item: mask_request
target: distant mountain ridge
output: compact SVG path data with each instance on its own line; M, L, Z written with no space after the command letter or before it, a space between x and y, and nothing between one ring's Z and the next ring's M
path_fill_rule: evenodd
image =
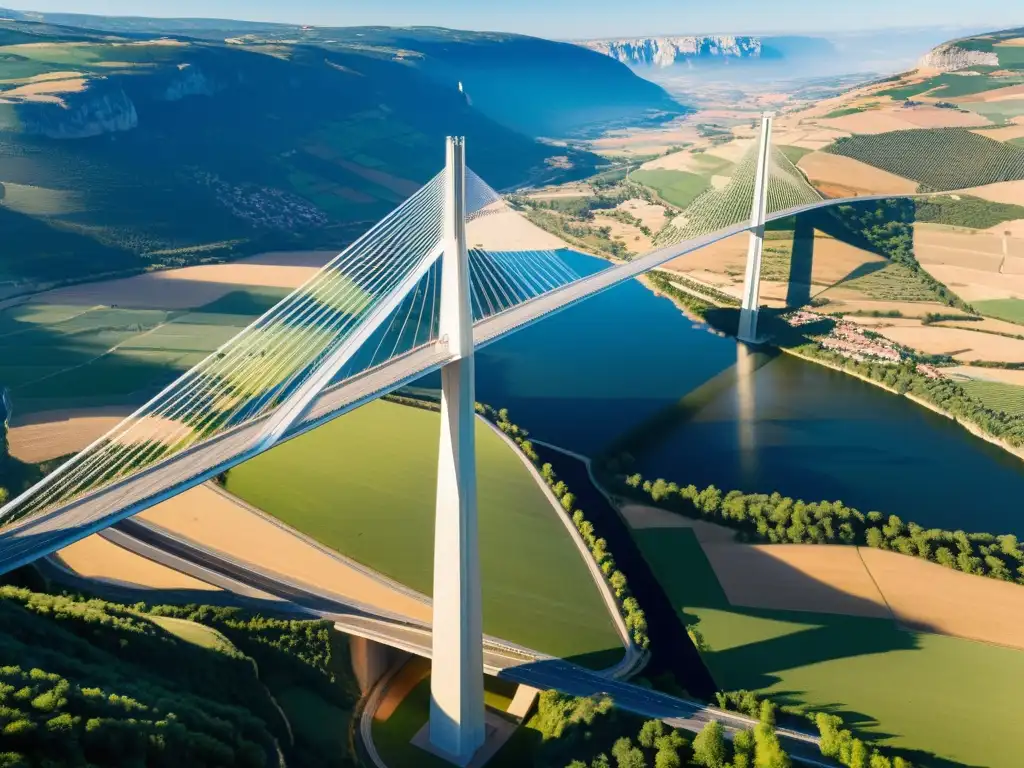
M632 67L645 67L666 68L682 64L743 62L753 60L778 60L817 55L830 55L836 51L831 43L823 38L793 36L789 37L770 37L723 35L688 35L581 41L578 45L603 54Z
M432 27L317 27L217 19L163 19L14 11L0 8L0 18L57 26L64 32L91 31L141 38L165 35L222 44L273 44L322 48L326 51L389 59L421 72L435 82L454 90L461 81L475 109L501 124L532 137L560 137L593 133L605 127L634 125L652 119L668 119L688 111L659 86L593 52L568 43L509 33L464 31Z

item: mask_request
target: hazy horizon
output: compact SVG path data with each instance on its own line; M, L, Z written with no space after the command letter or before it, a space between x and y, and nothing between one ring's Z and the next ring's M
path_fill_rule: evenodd
M896 7L881 0L862 0L855 5L824 4L809 9L802 0L780 0L769 7L751 0L734 0L711 7L682 7L677 0L636 0L627 7L610 0L561 0L556 5L546 0L519 0L515 9L465 0L392 0L386 4L371 0L342 0L329 5L319 0L295 0L284 7L271 0L177 0L173 4L162 0L38 0L13 9L26 13L71 13L114 16L224 20L318 26L436 26L467 30L519 33L560 40L697 35L801 35L842 36L884 31L947 29L952 33L1009 28L1024 25L1024 12L1001 0L978 0L968 7L956 0L910 0ZM942 23L922 24L921 19L942 19Z

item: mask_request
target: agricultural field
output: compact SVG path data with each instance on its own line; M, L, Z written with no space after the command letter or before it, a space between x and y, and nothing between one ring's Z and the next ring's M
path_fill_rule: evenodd
M702 654L721 690L747 689L771 694L781 702L804 709L831 711L843 716L855 729L891 747L915 751L915 765L985 765L994 768L1012 768L1018 764L1016 746L1005 738L1022 716L1015 683L1024 673L1024 652L966 640L900 629L892 619L810 612L741 608L731 605L692 529L684 528L634 530L633 535L687 626L699 631L708 648ZM955 722L956 728L935 729L935 722Z
M132 309L106 305L27 303L0 310L0 384L8 388L15 423L39 411L137 404L221 345L287 292L283 289L248 287L230 293L194 310Z
M985 406L993 410L1005 412L1009 415L1024 415L1024 386L995 382L976 380L957 382L961 387L971 396L982 402Z
M946 73L925 80L919 83L901 86L877 92L879 96L888 96L895 100L905 100L924 95L941 100L949 100L981 93L995 89L1024 83L1024 76L1005 76L993 77L989 75L980 75L970 76L953 73Z
M939 301L940 297L935 292L924 280L910 269L902 264L890 262L866 274L854 276L837 284L844 289L856 291L869 299L887 301L903 301L920 302Z
M1024 325L1024 299L1010 298L1008 299L1000 299L977 301L973 302L973 306L983 315L1019 324Z
M802 158L813 151L813 150L804 147L780 145L777 147L792 164L797 165Z
M694 173L682 171L664 170L641 170L632 172L630 179L653 189L665 201L680 208L686 208L709 187L709 180Z
M926 129L890 132L871 136L861 135L839 140L824 151L855 159L903 177L915 180L934 190L943 191L983 186L1000 182L1024 179L1024 150L976 134L967 129Z
M230 471L226 487L232 493L331 548L422 593L432 593L432 550L439 415L435 412L376 401ZM546 497L514 451L486 425L478 421L477 442L480 533L485 632L556 655L575 658L622 647L598 591L578 550Z
M994 202L966 195L938 196L916 200L916 221L979 229L989 229L1005 222L1024 219L1024 205L1019 205Z
M1024 116L1024 98L984 102L977 102L963 103L963 108L968 108L973 112L986 118L997 124L1011 124L1014 119Z

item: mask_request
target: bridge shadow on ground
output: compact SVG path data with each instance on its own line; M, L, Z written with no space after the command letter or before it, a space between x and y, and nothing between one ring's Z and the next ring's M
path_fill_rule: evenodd
M678 619L697 635L702 657L720 690L751 690L768 694L793 714L788 724L806 729L807 721L795 713L826 712L840 716L847 727L866 739L882 743L895 738L927 743L930 734L920 731L914 710L933 709L937 723L943 714L943 702L934 700L940 693L925 686L907 689L905 674L925 675L926 679L941 680L957 675L944 658L922 659L913 654L927 653L919 633L903 630L880 594L873 600L864 596L874 583L854 549L838 546L822 560L804 560L803 554L815 555L813 544L797 551L800 568L762 549L731 540L726 530L696 520L701 540L689 520L672 520L674 513L663 511L662 524L685 526L639 528L632 532L677 613ZM893 747L893 751L917 764L949 768L965 765L922 749ZM815 567L827 567L832 576L827 583L809 572Z

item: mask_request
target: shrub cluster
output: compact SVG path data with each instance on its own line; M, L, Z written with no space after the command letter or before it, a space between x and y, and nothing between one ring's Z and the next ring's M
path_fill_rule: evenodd
M597 536L593 524L586 519L584 512L575 507L576 499L564 482L558 479L550 463L546 463L539 467L541 475L567 514L569 514L616 596L626 625L630 632L634 643L645 650L650 646L646 617L637 600L630 592L626 576L616 568L614 558L608 549L606 540ZM496 410L490 406L477 403L476 410L512 439L528 459L536 466L541 461L528 438L529 433L510 421L507 409Z
M752 729L738 732L729 739L721 722L711 720L695 735L669 728L660 720L646 721L615 709L608 697L570 698L551 690L540 695L537 713L528 725L540 732L543 740L536 756L536 765L572 768L712 768L790 768L794 762L783 748L776 731L776 709L774 704L746 692L720 695L721 707L742 712L759 721ZM819 714L808 716L820 732L822 754L849 768L912 768L902 757L890 757L864 743L842 728L842 721L833 715Z
M890 756L877 749L872 748L862 740L854 737L850 731L844 728L841 717L824 713L802 713L783 709L799 724L800 719L810 720L818 730L821 740L820 745L821 755L835 759L840 765L850 768L913 768L907 760L899 756ZM762 699L753 692L742 690L733 692L720 692L716 694L718 706L723 709L739 712L751 717L760 719L762 723L775 723L775 706L769 699Z
M701 490L692 485L682 486L660 479L649 481L634 473L628 477L617 475L611 481L619 492L695 518L701 518L738 530L742 540L775 543L841 544L868 546L919 557L959 571L1024 584L1024 548L1015 536L930 529L873 511L866 514L839 501L806 502L778 494L748 494L735 490L724 493L713 485Z

